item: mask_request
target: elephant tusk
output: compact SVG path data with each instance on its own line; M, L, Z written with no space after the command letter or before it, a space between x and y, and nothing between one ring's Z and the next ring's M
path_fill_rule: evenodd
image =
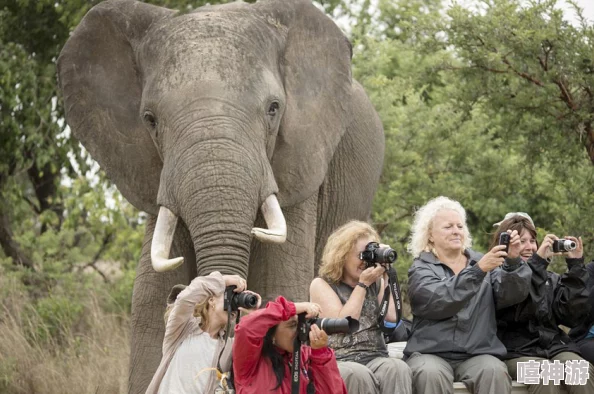
M180 257L169 259L171 248L178 219L178 217L166 207L161 206L159 212L152 240L151 249L151 260L154 270L158 272L162 272L175 269L183 263L184 258Z
M268 229L258 228L254 227L251 232L259 241L267 243L285 243L287 232L286 222L278 201L275 195L271 193L266 199L262 205L261 210L267 225Z

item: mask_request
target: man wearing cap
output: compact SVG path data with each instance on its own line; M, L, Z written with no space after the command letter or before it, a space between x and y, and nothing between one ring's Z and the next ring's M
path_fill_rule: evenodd
M490 246L497 245L500 234L509 230L516 230L520 235L521 248L520 250L521 264L526 264L531 268L532 276L528 298L520 303L497 311L498 336L508 352L504 359L511 377L528 384L530 393L561 393L561 385L565 386L566 393L575 394L594 393L594 368L580 357L578 348L571 341L565 332L559 328L560 324L570 327L580 324L586 319L588 312L588 290L586 286L588 279L588 273L584 266L582 238L565 237L575 243L575 249L562 253L553 253L551 246L558 237L552 234L547 234L539 246L536 239L537 235L533 220L524 212L507 213L503 221L494 224L497 228ZM565 384L565 380L543 381L551 377L549 367L554 364L563 379L567 361L584 363L590 375L590 379L582 384ZM554 254L563 254L566 258L568 271L562 275L546 270ZM535 381L522 381L522 370L530 360L540 374Z

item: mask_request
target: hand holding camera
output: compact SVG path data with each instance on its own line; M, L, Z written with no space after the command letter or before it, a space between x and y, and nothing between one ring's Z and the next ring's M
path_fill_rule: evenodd
M223 275L223 278L225 282L225 287L235 286L234 292L239 293L243 291L247 288L247 284L246 280L237 275Z
M504 232L499 235L499 239L498 244L506 246L507 247L503 250L507 253L507 257L511 258L515 258L519 257L521 248L520 236L516 230L507 230L507 232Z
M376 242L369 242L366 246L365 250L360 253L359 258L365 262L366 268L374 267L377 265L382 265L386 266L395 262L397 258L397 254L395 250L391 248L387 245L381 245Z
M259 295L253 292L237 290L240 288L235 285L231 285L226 287L224 295L224 310L234 312L240 310L244 310L257 309L261 303L261 299Z
M309 336L310 347L313 349L320 349L328 346L328 336L325 331L321 330L316 324L312 324L310 329Z
M570 258L582 258L583 256L583 244L582 239L583 238L579 237L578 238L570 236L566 236L566 241L570 241L574 243L575 243L575 248L568 251L567 257Z
M365 262L366 269L360 275L359 281L367 286L369 286L374 283L385 274L389 265L395 262L397 258L397 254L395 250L386 245L375 242L371 242L366 245L365 250L359 254L359 258Z
M321 308L317 303L303 302L297 302L299 303L295 303L296 313L298 315L302 313L303 313L307 314L304 316L308 319L315 318L317 318L321 312Z
M507 247L506 245L496 245L487 253L481 258L477 264L483 272L489 272L498 267L502 265L507 254L505 251Z
M581 258L583 254L583 245L581 240L574 237L567 237L563 239L560 239L553 234L547 234L543 240L537 252L538 255L545 259L548 259L555 255L561 255L567 253L567 257L572 258Z

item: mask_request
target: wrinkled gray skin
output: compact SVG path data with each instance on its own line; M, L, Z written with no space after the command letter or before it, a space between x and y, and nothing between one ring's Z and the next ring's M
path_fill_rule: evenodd
M160 361L165 300L170 287L215 270L248 278L249 288L264 294L282 294L296 300L305 300L326 239L333 229L351 219L368 220L385 153L382 125L361 86L351 78L351 44L335 24L308 1L267 0L253 5L238 3L201 8L188 15L134 1L106 1L90 10L66 44L58 61L59 77L66 107L67 121L73 132L131 203L151 215L133 291L132 340L129 392L143 393ZM164 206L180 217L171 257L185 256L185 264L173 271L158 274L151 268L150 247L158 206ZM251 227L265 227L259 208L266 197L276 193L287 222L287 241L279 246L252 241Z

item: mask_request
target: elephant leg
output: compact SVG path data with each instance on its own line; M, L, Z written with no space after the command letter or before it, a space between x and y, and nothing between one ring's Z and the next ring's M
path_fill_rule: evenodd
M287 241L282 244L265 244L252 240L250 259L248 283L248 287L266 297L282 295L294 301L305 301L309 299L309 285L313 278L315 235L316 237L317 193L296 206L282 208L287 224ZM256 225L263 226L263 220L259 216Z
M172 255L184 256L185 260L184 264L175 270L163 273L159 273L153 270L150 258L151 241L156 221L156 217L151 216L147 222L147 229L143 243L142 254L137 270L132 299L131 344L128 389L128 393L145 393L148 386L160 362L162 354L162 344L165 326L164 321L164 314L167 296L173 285L180 283L187 284L196 274L195 258L189 233L183 224L178 224L172 250Z
M373 200L379 181L383 166L385 139L381 122L378 116L360 84L353 80L353 98L351 111L352 119L333 157L325 180L320 189L317 207L318 215L315 256L315 275L317 275L319 262L328 237L336 229L350 220L357 220L368 221L371 215Z

